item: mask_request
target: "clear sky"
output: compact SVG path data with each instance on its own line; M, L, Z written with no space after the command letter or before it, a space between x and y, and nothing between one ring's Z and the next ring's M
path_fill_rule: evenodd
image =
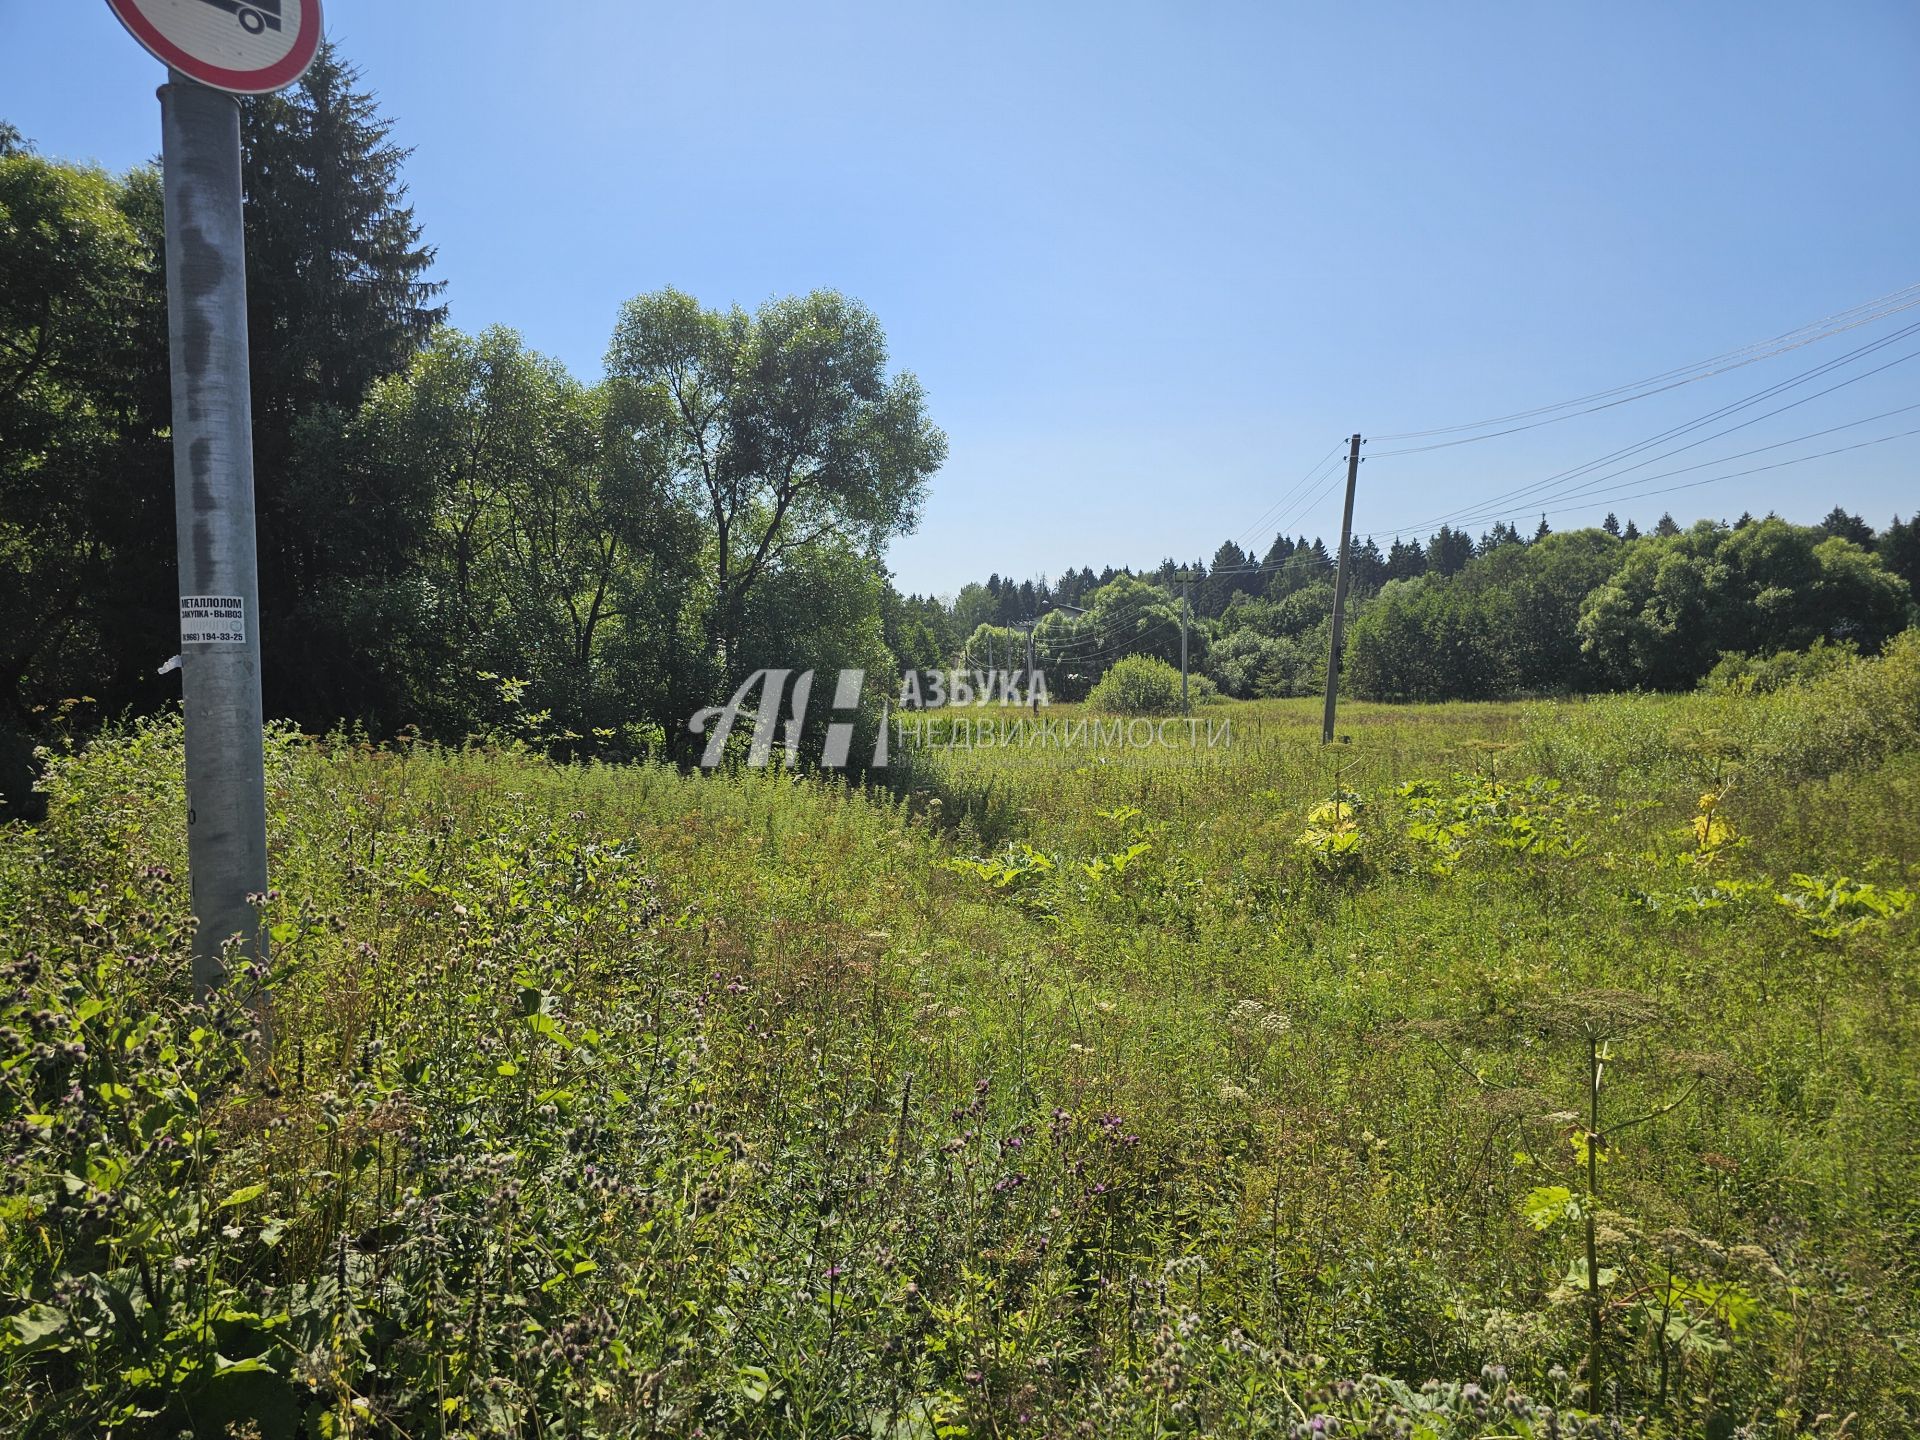
M969 578L1209 556L1222 538L1272 539L1266 512L1343 436L1426 429L1547 405L1710 357L1920 282L1920 11L1911 0L1786 3L1243 4L1058 0L519 4L498 0L328 0L329 29L416 151L406 173L458 326L506 323L586 377L596 374L621 300L671 283L716 306L831 285L873 306L952 442L919 528L890 555L902 588L949 593ZM1920 320L1919 309L1657 397L1479 444L1371 460L1362 468L1356 530L1381 536L1532 483L1703 415ZM0 111L48 153L123 169L158 150L158 69L97 0L0 0ZM1669 506L1681 520L1771 509L1805 522L1840 501L1877 524L1920 507L1920 435L1718 484L1554 512L1556 529L1589 522L1610 507L1647 525ZM1616 481L1610 490L1678 484L1920 427L1920 411L1852 424L1920 400L1919 358ZM1338 535L1338 494L1314 484L1276 515L1292 531ZM1918 334L1723 423L1734 423L1920 349ZM1833 435L1661 480L1644 477L1843 424ZM1517 499L1513 517L1530 532L1542 506Z

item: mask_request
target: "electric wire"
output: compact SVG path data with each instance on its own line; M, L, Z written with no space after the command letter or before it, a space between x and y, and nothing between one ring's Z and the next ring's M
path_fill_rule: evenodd
M1920 322L1912 323L1889 335L1707 413L1585 463L1558 472L1542 479L1424 519L1375 532L1399 535L1417 533L1472 513L1489 511L1494 507L1530 495L1551 500L1556 496L1544 493L1563 482L1577 479L1593 471L1699 429L1845 366L1920 332ZM1863 379L1913 357L1909 354L1806 398L1814 398ZM1529 509L1538 501L1529 500L1524 508Z
M1491 511L1469 514L1457 522L1462 526L1470 526L1532 514L1536 504L1560 505L1544 513L1564 514L1575 508L1584 508L1616 498L1636 498L1634 493L1599 493L1602 487L1630 472L1623 470L1568 491L1537 498L1520 510ZM1920 408L1920 401L1823 429L1649 476L1643 476L1630 483L1636 485L1652 480L1724 464L1753 455L1818 438ZM1651 463L1695 447L1681 447L1643 463ZM1572 506L1558 503L1578 500L1580 505ZM1402 538L1404 532L1390 532L1393 538ZM1732 427L1722 435L1741 427Z
M1341 447L1347 441L1339 441L1309 470L1307 474L1264 511L1256 520L1238 533L1234 538L1235 544L1243 544L1269 524L1268 518L1283 510L1294 498L1320 479L1329 464L1336 461Z
M1474 443L1590 414L1717 376L1867 325L1920 305L1920 284L1915 284L1766 340L1751 343L1700 362L1557 403L1476 421L1420 430L1380 433L1369 438L1378 441L1397 441L1460 434L1463 438L1375 453L1399 455ZM1467 431L1484 430L1492 426L1509 426L1483 435L1463 435Z
M1920 434L1919 427L1828 450L1673 486L1627 493L1613 498L1629 499L1668 494L1787 467L1879 445ZM1550 513L1564 513L1589 507L1583 504ZM1719 463L1734 457L1724 457ZM1642 477L1647 479L1664 477Z

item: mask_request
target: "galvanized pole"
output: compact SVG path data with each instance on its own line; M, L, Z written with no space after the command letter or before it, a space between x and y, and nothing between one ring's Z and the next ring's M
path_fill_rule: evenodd
M239 104L235 97L175 74L162 90L164 185L182 664L185 704L187 812L193 912L197 919L193 980L202 998L223 981L225 945L239 936L241 955L265 963L267 946L254 896L267 890L264 757Z
M1323 721L1323 743L1332 744L1335 731L1339 668L1343 635L1344 603L1350 570L1349 558L1355 490L1362 438L1357 432L1351 438L1342 527L1336 574L1336 586L1332 615L1330 649Z

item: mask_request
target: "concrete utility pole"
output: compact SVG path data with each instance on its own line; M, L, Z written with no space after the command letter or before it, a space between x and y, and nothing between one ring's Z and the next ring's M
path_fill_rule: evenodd
M1188 698L1188 636L1190 620L1190 603L1191 571L1184 571L1182 576L1181 651L1181 694L1183 714L1190 713Z
M1027 690L1033 712L1037 715L1039 710L1038 699L1034 691L1034 630L1037 623L1037 617L1029 616L1024 623L1026 635L1026 672Z
M1332 613L1331 638L1323 726L1323 745L1334 741L1338 690L1338 676L1342 645L1345 595L1349 576L1353 508L1362 437L1356 433L1351 438L1341 535L1336 574L1336 588Z
M264 760L239 101L175 72L162 90L165 219L183 684L185 701L188 838L195 936L194 981L202 999L223 980L222 947L237 934L246 958L265 962L267 947L258 909L248 898L267 890Z

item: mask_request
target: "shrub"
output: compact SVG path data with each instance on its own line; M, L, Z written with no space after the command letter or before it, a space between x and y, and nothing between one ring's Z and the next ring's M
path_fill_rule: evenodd
M1829 642L1823 636L1805 650L1787 650L1764 656L1726 653L1699 685L1701 690L1711 693L1748 693L1765 694L1806 685L1836 671L1845 669L1858 658L1858 647L1849 641Z
M1740 686L1679 696L1618 695L1577 706L1542 705L1529 711L1526 722L1528 761L1540 771L1587 784L1626 772L1646 781L1712 782L1724 775L1784 781L1817 780L1837 774L1862 772L1920 744L1920 629L1896 636L1879 656L1835 662L1830 651L1805 666L1816 673L1768 693L1743 694Z
M1135 655L1124 657L1115 663L1089 694L1087 702L1090 707L1103 712L1127 715L1161 715L1178 713L1181 708L1181 675L1176 668L1156 658ZM1218 698L1217 688L1203 677L1191 676L1189 680L1189 700L1195 703L1203 703Z

